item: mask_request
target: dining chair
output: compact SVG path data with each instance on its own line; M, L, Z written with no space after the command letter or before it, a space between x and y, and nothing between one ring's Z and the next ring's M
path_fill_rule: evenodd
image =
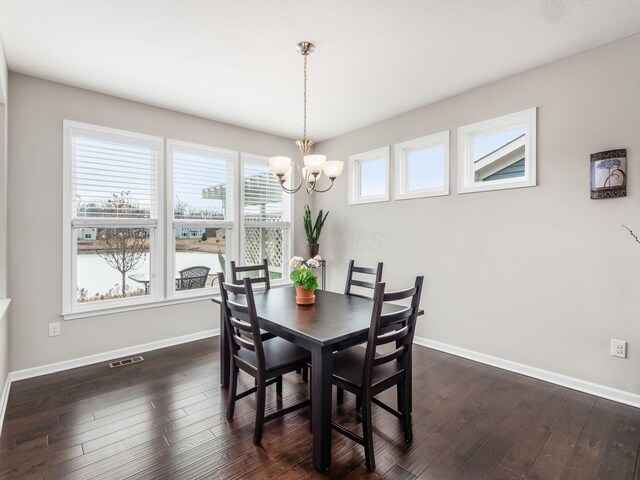
M263 283L265 290L270 290L271 286L270 281L270 277L267 259L263 259L263 263L254 265L237 266L235 261L230 261L231 277L231 283L238 285L243 285L243 278L249 278L252 284ZM274 337L274 335L261 329L262 340L266 340ZM249 273L254 273L260 274L262 271L262 275L258 276L238 276L238 274Z
M245 275L241 276L245 278L250 278L252 284L260 283L264 284L264 288L268 291L271 287L270 282L270 277L267 259L263 259L262 264L240 266L236 266L235 260L230 262L231 274L232 278L231 283L238 285L243 285L243 278L237 276L238 274L255 273L259 274L263 273L259 276L252 276L248 277Z
M253 443L257 445L261 442L264 424L269 421L310 405L310 399L281 409L265 417L266 386L276 383L276 394L282 396L282 375L307 365L310 360L310 352L278 337L263 342L259 328L251 280L245 277L242 286L225 282L223 273L219 271L218 276L223 307L225 311L225 327L232 350L230 385L226 417L229 421L233 419L236 401L256 392L256 413ZM237 394L238 377L240 369L255 378L255 386ZM229 294L243 294L247 304L239 303L229 298Z
M379 261L376 268L366 267L359 267L354 265L354 260L350 260L348 268L346 285L344 293L347 295L355 296L363 298L372 298L366 295L351 292L351 287L355 286L372 290L375 290L377 284L381 282L382 280L383 263ZM360 280L354 277L354 273L364 275L375 275L375 281L371 282ZM337 402L340 406L344 401L344 390L338 387L337 392ZM359 409L361 405L361 398L356 396L356 408ZM337 350L342 349L338 345Z
M379 261L376 268L366 267L359 267L354 265L354 260L350 260L348 268L346 284L344 294L368 298L372 297L365 295L351 292L352 287L359 287L369 289L373 291L376 287L376 285L382 281L383 263ZM371 275L375 276L375 280L372 282L361 280L354 278L354 274Z
M210 268L205 266L192 266L179 271L179 277L176 281L176 290L184 290L200 288L205 288L209 273Z
M403 290L385 293L385 283L377 283L374 292L374 303L370 328L366 348L356 346L335 353L333 357L333 384L354 394L362 400L362 429L363 433L361 437L339 424L332 422L333 428L358 443L364 446L367 471L373 471L375 467L372 428L371 404L376 404L401 420L405 441L409 443L412 439L411 416L411 353L423 282L423 276L418 276L413 287ZM376 395L397 385L397 410L377 399ZM410 305L398 311L382 314L384 302L392 302L411 298ZM378 346L395 343L395 348L384 353L378 352Z

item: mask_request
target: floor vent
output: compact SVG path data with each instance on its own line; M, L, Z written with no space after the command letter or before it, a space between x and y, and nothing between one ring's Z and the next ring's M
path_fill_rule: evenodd
M115 361L109 363L110 368L114 368L132 364L140 362L144 360L145 359L141 356L137 356L133 357L121 360Z

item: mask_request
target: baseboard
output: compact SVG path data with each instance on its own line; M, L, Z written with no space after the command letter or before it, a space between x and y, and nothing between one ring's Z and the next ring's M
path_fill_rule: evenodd
M640 395L609 387L537 368L500 358L421 337L414 337L414 343L423 346L496 367L531 377L593 395L605 398L635 407L640 407Z
M220 333L219 328L205 331L139 345L87 356L60 362L16 371L9 373L8 381L12 382L84 366L145 352L177 345L194 341L219 335Z
M3 423L5 416L9 395L11 385L11 381L10 374L8 374L4 384L4 387L2 392L2 396L0 399L0 434L2 431Z

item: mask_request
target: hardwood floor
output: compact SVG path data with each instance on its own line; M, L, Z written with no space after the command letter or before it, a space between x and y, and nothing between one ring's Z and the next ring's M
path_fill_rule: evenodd
M112 370L104 363L13 383L0 442L0 478L135 479L241 478L246 479L365 478L422 479L619 479L640 480L640 410L418 346L414 347L414 442L405 445L399 421L374 405L373 425L377 469L366 475L363 448L334 431L331 470L323 476L312 467L309 426L304 411L266 424L261 448L252 444L255 397L238 400L234 422L225 421L226 391L219 388L218 339L214 338L143 354L146 361ZM297 374L286 375L282 400L276 400L275 385L268 387L267 414L279 405L306 399L308 387ZM351 396L345 393L345 404L334 408L334 418L361 433ZM393 390L380 397L394 403ZM249 376L240 376L246 387L252 380Z

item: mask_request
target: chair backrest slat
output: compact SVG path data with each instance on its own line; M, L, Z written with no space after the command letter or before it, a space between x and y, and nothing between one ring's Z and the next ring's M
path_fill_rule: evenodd
M354 265L352 269L354 273L359 273L366 274L377 275L378 271L377 268L365 267L359 267Z
M234 313L235 314L243 313L248 315L249 311L248 306L240 303L229 300L228 301L229 307Z
M255 352L256 349L255 344L239 335L235 335L233 340L236 344L238 347L245 348L247 349Z
M259 283L264 284L265 289L270 289L270 277L267 259L264 259L261 264L240 266L236 266L235 260L230 262L231 274L231 283L242 286L244 278L250 278L251 283L254 284ZM239 277L238 274L243 273L247 273L249 272L254 272L260 275L259 277Z
M397 348L391 352L381 355L379 355L374 358L373 365L376 366L387 363L393 360L400 358L405 352L406 348L403 346Z
M345 295L351 295L369 298L364 295L356 294L352 293L351 288L354 287L366 288L374 291L376 286L382 279L383 262L379 262L376 268L355 266L354 264L354 260L350 260L348 268L345 290ZM354 273L358 274L375 276L374 281L370 282L354 278Z
M413 314L413 309L410 307L405 308L405 309L394 312L387 313L381 314L381 327L385 327L388 325L404 321L408 318Z
M374 367L393 361L398 361L406 369L411 356L411 351L419 307L423 281L423 276L417 276L413 287L399 291L385 293L385 283L381 282L377 283L374 294L374 303L371 322L365 356L365 362L363 370L362 385L371 385ZM411 305L394 312L382 313L385 302L411 298ZM395 350L379 355L377 351L378 346L387 344L395 342Z
M417 287L413 287L407 289L389 292L385 292L384 297L384 301L387 302L396 301L404 299L411 297L416 294Z
M374 289L375 289L375 283L352 279L350 283L350 286L357 286L365 288Z
M239 350L243 348L254 352L256 356L256 364L258 369L265 369L264 353L252 287L251 279L245 278L242 286L226 283L223 272L218 272L218 278L224 311L225 328L234 356L238 355ZM228 298L230 293L237 296L244 295L247 304L240 303L235 297L232 301Z
M409 333L409 328L407 324L405 326L397 330L393 330L384 334L378 336L376 340L377 346L382 345L396 341L401 340Z
M242 321L232 316L232 317L229 318L229 322L231 323L233 327L239 330L246 332L250 332L252 331L250 323L245 322L247 321Z

